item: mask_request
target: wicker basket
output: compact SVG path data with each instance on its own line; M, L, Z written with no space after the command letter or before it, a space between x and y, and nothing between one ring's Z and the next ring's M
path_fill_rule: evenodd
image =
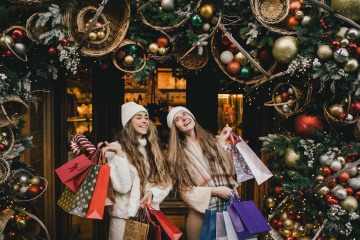
M168 31L172 31L184 25L188 22L189 18L190 17L186 17L176 24L175 24L171 26L157 26L152 24L144 17L143 12L146 11L146 7L151 4L158 4L158 0L154 1L150 0L138 8L138 11L141 17L143 23L152 28L156 30ZM193 8L192 6L192 11L195 12L198 10L201 4L202 0L198 0L195 6Z
M10 174L10 167L8 163L5 159L1 158L0 159L0 185L4 183L9 178Z
M15 29L21 29L24 33L27 38L29 35L29 33L27 29L21 26L14 25L9 28L7 28L4 32L4 34L8 34ZM18 59L22 61L27 62L27 56L25 53L23 56L19 55L8 45L6 41L5 42L5 43L14 56ZM23 42L25 45L29 45L27 47L27 52L31 47L32 43L33 42L26 38L25 39Z
M288 17L290 8L290 0L250 0L249 3L254 16L261 24L263 26L272 31L282 35L294 35L295 31L287 29L284 21ZM321 0L319 1L323 2L326 0Z
M49 0L6 0L8 1L15 4L24 5L40 4L47 2Z
M179 37L175 42L175 44L174 55L178 63L182 65L185 68L189 70L197 70L201 69L206 66L208 62L210 53L209 52L208 48L205 46L203 47L203 51L202 55L198 54L198 50L197 48L190 45L189 46L188 39L185 37Z
M130 6L126 0L110 0L105 6L101 14L103 19L110 21L106 31L110 34L102 41L97 41L93 42L89 40L80 47L83 54L92 57L98 57L106 55L115 49L125 37L129 25L130 13ZM68 26L68 30L69 40L73 41L77 44L81 43L83 40L88 38L83 31L83 18L84 14L89 14L93 9L97 9L99 1L93 0L89 0L85 1L81 1L75 6L67 11L64 15L64 19Z
M4 143L4 141L9 141L4 145L8 145L7 146L2 152L0 149L0 155L5 155L10 152L13 146L14 142L14 137L13 133L11 129L7 127L2 127L0 128L0 143ZM3 134L6 136L2 136L1 134Z
M162 36L166 37L167 38L169 42L169 47L168 45L169 50L168 50L167 54L163 55L154 55L154 58L157 62L162 63L163 63L171 58L173 54L175 45L171 37L165 32L161 30L158 30Z
M146 60L147 60L144 47L140 44L128 39L124 39L121 43L112 54L112 59L115 66L117 68L123 72L131 74L141 71L146 65ZM136 69L132 66L133 67L128 67L124 66L121 62L116 59L116 53L131 45L135 45L142 51L138 54L142 55L141 60L142 58L142 62L140 67Z
M324 115L326 119L329 124L339 126L343 126L352 125L357 123L358 116L354 116L353 120L349 121L350 120L343 120L336 117L332 116L328 110L329 104L328 106L328 102L325 102L323 109L324 113ZM347 107L346 113L348 113L349 112L350 104L348 104ZM349 95L349 103L351 102L351 98Z
M2 103L0 103L0 127L7 126L5 125L11 124L16 127L16 123L19 118L28 113L30 107L17 96L11 96L5 99L4 99Z
M244 79L237 75L231 75L231 74L227 72L226 65L223 64L220 60L220 54L219 50L221 45L219 38L219 35L221 35L221 31L220 31L216 33L211 37L211 51L215 61L218 66L227 77L232 80L243 84L247 84L249 85L257 83L264 80L268 78L268 76L262 75L259 73L256 75L251 76L250 78ZM274 70L276 66L277 62L273 61L266 69L269 74L271 74Z
M279 114L285 117L288 117L298 113L302 111L309 102L310 102L312 93L312 84L308 84L308 89L306 95L303 94L303 92L300 88L289 83L280 83L275 87L273 91L272 100L263 104L266 106L273 106ZM286 102L276 103L275 99L277 95L279 95L281 88L286 89L292 88L293 90L295 99L290 99ZM282 106L286 105L290 105L288 104L294 104L293 108L290 112L285 112L282 110Z

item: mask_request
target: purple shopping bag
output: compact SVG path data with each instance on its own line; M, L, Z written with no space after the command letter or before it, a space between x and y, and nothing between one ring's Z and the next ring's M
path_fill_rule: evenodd
M271 229L268 223L263 215L255 204L252 200L244 201L240 199L236 199L228 208L229 213L234 224L233 215L234 214L233 210L237 211L236 212L241 221L241 226L238 222L239 227L237 228L234 226L238 236L240 240L247 238L251 236L255 236L258 234L270 231ZM235 221L239 221L237 220L235 215L234 217ZM242 224L242 230L240 229ZM230 209L231 209L231 213L230 214ZM239 233L238 231L239 228Z
M227 210L229 214L233 225L236 232L236 234L238 237L238 239L242 239L240 237L245 230L240 218L233 204L232 204L227 207Z

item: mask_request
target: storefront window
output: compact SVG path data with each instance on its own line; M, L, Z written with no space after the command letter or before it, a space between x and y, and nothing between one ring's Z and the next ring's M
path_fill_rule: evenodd
M241 136L242 134L242 130L243 108L243 95L241 94L218 94L218 129L220 132L223 127L227 125L231 127L235 133Z

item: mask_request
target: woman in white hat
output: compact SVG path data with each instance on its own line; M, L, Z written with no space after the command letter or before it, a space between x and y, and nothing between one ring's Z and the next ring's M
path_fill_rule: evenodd
M121 117L123 129L116 137L116 142L111 143L105 142L103 149L109 165L111 167L110 178L114 190L115 200L115 205L109 207L109 212L111 216L109 230L109 240L115 240L123 239L126 222L125 220L136 215L140 207L149 204L156 209L159 209L159 205L168 194L172 187L168 166L160 149L158 142L157 130L155 124L149 120L148 112L144 107L133 102L129 102L122 105L121 112Z
M180 194L183 200L189 205L190 209L186 224L187 235L189 240L199 240L203 221L204 213L206 209L222 211L228 199L233 193L237 185L235 181L235 169L231 157L230 146L226 143L231 131L231 127L225 127L222 131L218 139L208 132L203 129L196 121L194 116L187 108L181 107L175 107L169 113L167 117L167 123L170 130L169 151L170 171L174 183L174 187Z

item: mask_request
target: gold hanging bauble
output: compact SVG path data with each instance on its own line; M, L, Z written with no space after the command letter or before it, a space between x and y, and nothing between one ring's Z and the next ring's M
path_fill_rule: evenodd
M293 36L285 36L278 38L275 42L273 46L272 52L275 59L279 62L283 64L288 64L294 59L298 52L298 43L297 39Z
M39 185L40 183L40 179L38 177L34 177L30 179L29 182L34 185Z
M90 32L88 37L89 37L90 40L93 41L97 39L97 34L94 32Z
M158 44L156 43L151 43L150 45L149 43L148 49L150 53L154 54L158 52L159 48Z
M318 194L322 196L323 196L327 195L330 191L329 187L325 186L324 186L316 193Z
M282 233L285 237L290 237L292 233L291 230L285 229L284 229Z
M241 64L248 64L249 62L249 61L245 56L243 53L239 52L236 54L235 53L233 60L240 63Z
M288 218L287 213L285 210L283 213L282 211L279 215L279 219L282 221L286 220Z
M320 45L317 50L317 55L320 59L325 60L326 60L332 57L333 53L333 52L329 45Z
M284 228L289 230L293 229L294 225L294 224L293 220L289 219L285 219L283 222L283 226Z
M276 95L274 99L274 102L277 103L281 103L282 101L281 95Z
M124 63L126 63L128 65L132 65L134 62L134 57L130 55L127 55L124 59Z
M211 19L214 15L214 10L213 6L209 4L206 4L201 7L199 12L202 17L207 20Z
M316 182L318 183L322 183L323 182L325 178L324 175L320 174L316 176Z
M360 1L358 0L331 0L331 4L330 6L339 14L351 19L351 20L356 21L360 20Z
M105 32L104 31L100 31L98 32L97 33L97 38L102 39L105 37Z
M359 204L356 198L352 196L347 196L340 204L341 207L345 210L349 212L354 211L356 211L358 208L358 204Z
M353 72L357 71L359 67L359 63L357 59L354 58L350 58L345 62L344 67L344 71L347 72Z
M265 206L268 208L273 208L275 205L275 201L274 197L268 196L270 197L266 197L265 200Z
M338 117L339 114L344 112L343 106L340 104L334 104L329 107L329 112L332 116L337 117Z
M289 147L285 150L284 159L285 157L285 165L291 168L295 168L297 167L297 163L296 163L300 158L300 154L296 153L293 148Z

